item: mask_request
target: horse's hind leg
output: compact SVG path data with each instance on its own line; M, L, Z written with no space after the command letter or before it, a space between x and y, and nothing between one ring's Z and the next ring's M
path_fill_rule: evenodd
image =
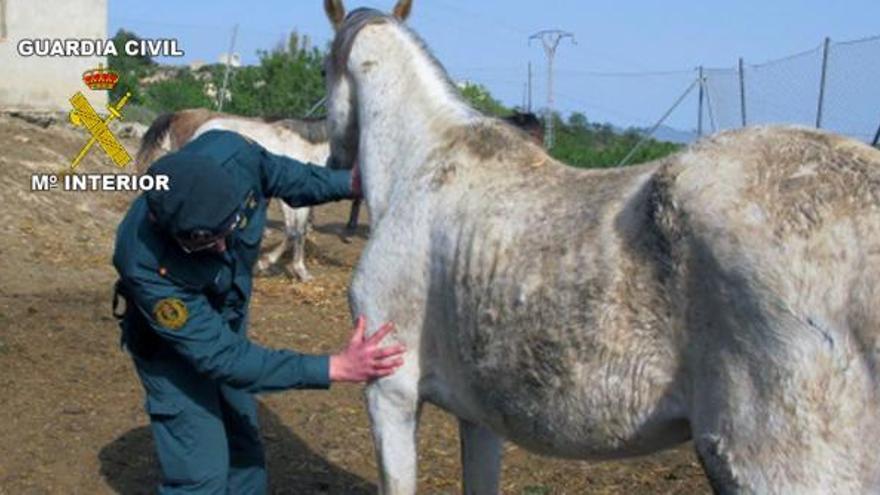
M708 371L700 375L695 391L695 408L691 415L694 445L715 493L844 494L877 493L877 473L880 463L875 446L879 439L877 406L869 371L853 355L847 339L829 331L827 339L814 329L799 326L789 318L773 319L766 315L763 323L771 323L776 335L785 335L784 343L755 339L762 347L748 348L748 355L729 341L719 347L724 353L705 352L703 366Z
M743 491L733 471L732 460L724 448L724 441L720 436L706 434L695 439L694 444L699 459L712 489L715 494L724 495L742 493Z
M287 205L283 205L286 233L291 245L292 255L292 260L290 266L291 271L300 281L305 282L312 280L312 276L307 269L305 263L305 243L311 215L311 208L291 208Z
M877 460L866 461L870 456L862 449L848 449L841 445L828 444L828 439L820 438L823 433L806 431L782 433L772 428L759 427L757 431L750 425L741 429L752 431L741 437L736 431L731 434L702 433L695 435L694 445L714 494L799 494L808 495L877 493L877 483L865 476L864 465ZM758 422L773 422L782 419L772 415L753 418ZM739 426L734 425L732 430L739 430ZM856 455L849 455L854 450Z
M459 430L461 446L461 458L463 473L463 494L468 495L482 495L499 493L499 484L502 448L502 440L488 428L459 418Z
M262 273L266 273L277 264L279 259L288 248L289 242L286 232L280 243L268 253L263 256L258 262L258 271Z
M284 234L280 243L268 253L260 258L257 265L258 271L262 273L268 273L270 269L276 265L281 257L286 251L288 249L289 241L289 235L287 226L288 222L286 212L285 213L285 223ZM288 208L282 202L282 208Z

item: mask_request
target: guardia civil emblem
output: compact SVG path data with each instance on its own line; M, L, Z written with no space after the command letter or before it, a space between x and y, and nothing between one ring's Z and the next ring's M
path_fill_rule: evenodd
M157 322L163 327L173 330L178 330L184 326L188 318L188 311L184 302L176 298L167 298L159 301L155 306L153 310L153 314Z

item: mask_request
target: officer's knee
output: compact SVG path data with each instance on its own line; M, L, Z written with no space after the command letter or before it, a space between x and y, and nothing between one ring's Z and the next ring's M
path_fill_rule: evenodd
M207 417L182 409L177 403L165 400L160 401L148 396L147 408L151 421L151 426L162 473L162 482L160 493L225 493L229 467L229 455L221 423L217 418Z

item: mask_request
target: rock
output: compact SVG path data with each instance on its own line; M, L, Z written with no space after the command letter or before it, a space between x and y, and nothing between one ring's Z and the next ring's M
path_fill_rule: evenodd
M43 128L47 128L61 121L66 121L66 114L55 112L23 111L14 111L9 113L10 116L41 127Z
M148 127L142 124L135 122L122 122L114 121L110 126L118 138L133 138L140 139L147 131Z

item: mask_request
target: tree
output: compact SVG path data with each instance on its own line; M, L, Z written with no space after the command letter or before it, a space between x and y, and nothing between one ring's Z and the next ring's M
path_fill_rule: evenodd
M568 121L568 125L574 129L579 131L586 130L588 125L588 121L586 117L583 113L577 112L573 112L569 117Z
M486 115L498 117L509 115L511 110L492 97L488 89L479 84L465 82L460 87L460 91L465 100L473 107Z
M158 112L171 112L191 108L212 108L213 102L206 93L204 83L196 78L189 69L180 69L175 77L158 82L147 87L144 97L145 104L150 108Z
M118 51L118 55L109 55L108 60L109 68L118 73L120 78L116 86L110 93L111 101L118 101L126 92L130 92L132 96L130 103L143 104L143 95L139 83L140 79L152 72L158 66L148 55L131 56L125 53L125 43L131 40L141 40L135 33L120 29L113 38L113 42Z
M260 66L239 68L234 71L230 83L231 98L225 109L230 112L245 115L271 117L302 117L324 96L326 90L322 73L324 53L316 48L309 48L307 40L294 32L289 37L286 44L281 44L270 52L260 52Z

